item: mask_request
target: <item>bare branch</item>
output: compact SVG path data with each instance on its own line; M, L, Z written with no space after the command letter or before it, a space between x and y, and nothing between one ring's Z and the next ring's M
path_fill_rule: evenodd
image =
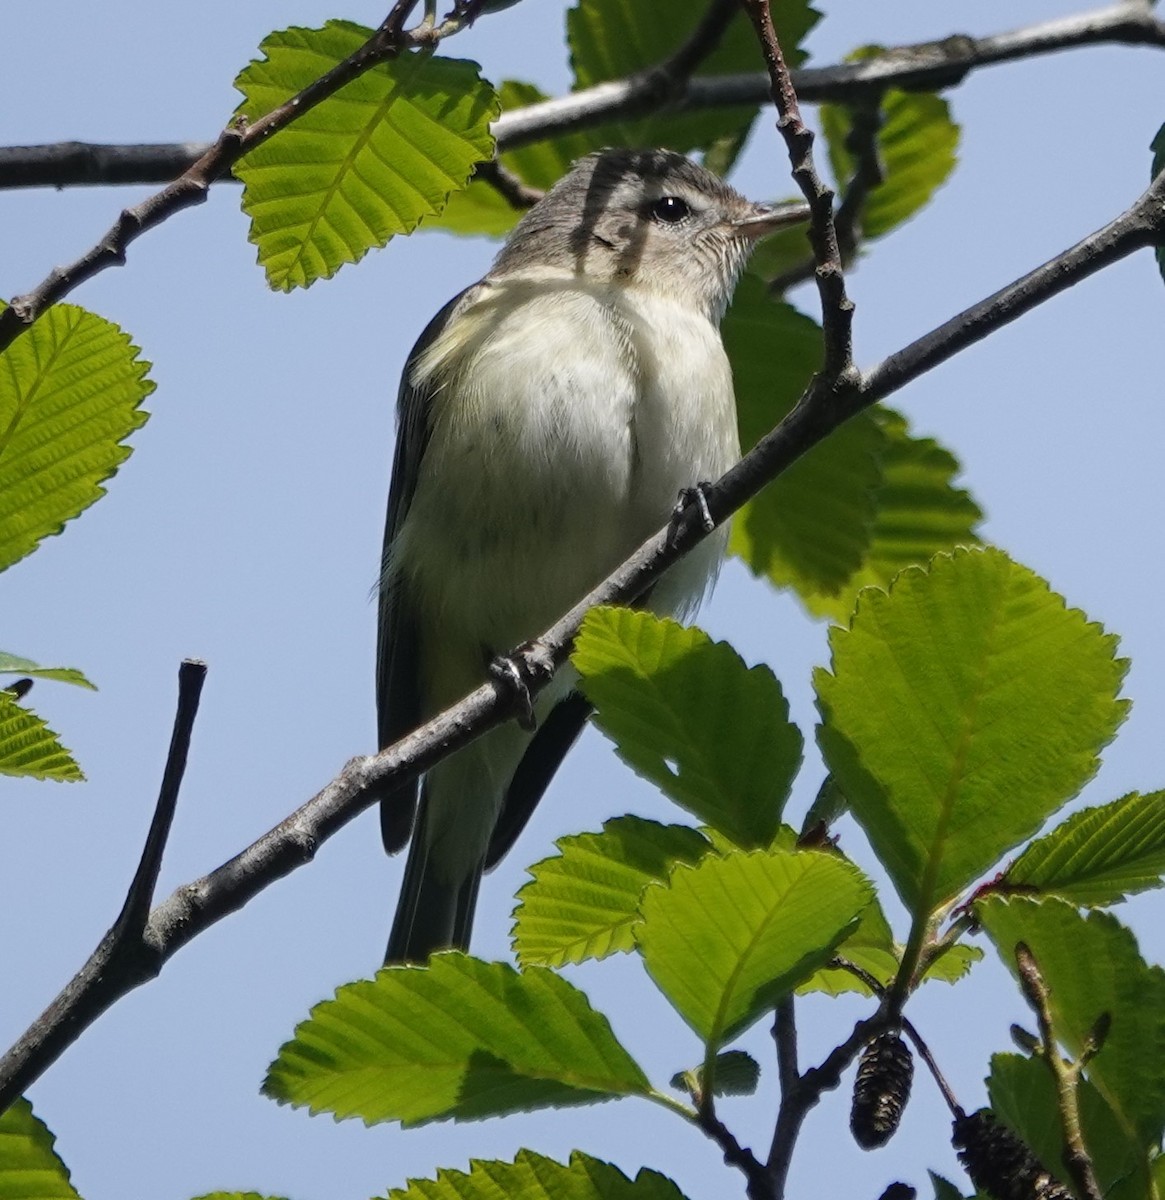
M812 153L814 135L802 119L797 94L774 29L768 0L741 0L756 30L769 73L772 99L779 115L777 126L786 144L792 166L792 175L808 202L811 210L809 238L816 265L814 274L820 297L825 348L823 370L815 384L828 391L843 391L855 384L857 376L852 357L852 325L853 305L846 293L843 269L833 214L834 193L823 183L816 170Z
M408 12L409 5L395 5L384 25L350 56L253 124L238 118L181 176L137 206L123 210L114 225L96 245L68 266L54 269L32 292L16 297L0 313L0 352L52 305L90 277L110 266L124 264L128 247L141 234L180 211L205 200L211 183L227 174L239 158L377 64L391 60L407 49L430 48L471 22L481 4L472 0L437 26L425 23L408 32L399 31L393 14Z
M957 85L973 70L1070 49L1108 44L1165 48L1165 22L1154 16L1148 5L1126 2L980 39L959 35L941 41L896 47L861 62L791 70L792 81L802 102L856 102L865 94L892 87L913 90L941 90ZM186 171L211 150L211 144L194 142L142 145L110 145L70 142L47 145L0 147L0 189L167 182ZM661 104L659 68L503 113L493 125L500 151L641 114ZM690 77L669 90L669 113L765 103L771 82L763 72L736 75ZM212 182L232 182L230 174L217 176Z
M187 659L179 669L179 694L172 736L157 803L140 861L119 915L86 963L0 1062L0 1113L12 1103L104 1010L138 984L156 975L162 962L152 955L145 933L148 913L178 798L206 669L203 663Z
M519 704L516 690L490 683L482 687L393 746L373 757L353 759L321 792L239 854L209 874L178 889L153 910L137 943L121 945L117 964L104 972L87 967L0 1062L0 1109L26 1088L113 1002L157 974L172 955L220 919L237 910L272 883L312 859L321 844L375 801L386 786L404 783L514 714ZM890 357L839 398L811 389L790 414L719 481L702 490L708 512L717 526L842 423L968 345L1112 262L1165 238L1165 172L1127 212L1078 245ZM516 659L535 694L565 659L586 612L594 605L628 603L643 593L676 561L708 535L698 506L692 505L658 532ZM801 1076L796 1104L808 1110L877 1029L879 1017L864 1023L815 1070ZM88 980L85 1005L78 1004L73 995Z

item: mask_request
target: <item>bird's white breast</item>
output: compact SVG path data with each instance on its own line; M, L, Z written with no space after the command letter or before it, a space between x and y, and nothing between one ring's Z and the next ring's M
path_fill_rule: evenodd
M510 279L483 285L415 364L413 383L436 382L429 419L431 427L412 506L398 543L394 565L417 590L418 604L448 639L461 625L489 638L488 652L500 652L538 632L592 587L667 519L682 488L720 475L739 455L730 371L717 330L704 314L682 301L629 288L591 288L575 276ZM698 599L714 572L723 544L718 540L673 570L652 606L672 610Z

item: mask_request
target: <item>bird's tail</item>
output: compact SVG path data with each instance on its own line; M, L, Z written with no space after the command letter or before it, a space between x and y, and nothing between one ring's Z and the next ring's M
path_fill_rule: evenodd
M429 839L426 835L427 788L422 787L418 814L407 858L400 896L389 938L385 959L385 964L424 963L435 950L451 948L467 950L484 862L480 860L460 881L443 879L429 861Z

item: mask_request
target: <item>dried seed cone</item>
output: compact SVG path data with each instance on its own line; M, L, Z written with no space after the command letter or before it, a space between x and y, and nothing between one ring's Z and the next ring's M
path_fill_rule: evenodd
M1042 1165L1023 1141L1001 1124L989 1110L982 1109L974 1113L957 1117L953 1124L952 1143L976 1188L999 1200L1073 1200L1073 1193Z
M911 1051L896 1031L887 1031L872 1039L862 1052L855 1081L850 1122L851 1130L856 1141L863 1149L872 1149L884 1145L896 1131L909 1096L913 1077L913 1060Z

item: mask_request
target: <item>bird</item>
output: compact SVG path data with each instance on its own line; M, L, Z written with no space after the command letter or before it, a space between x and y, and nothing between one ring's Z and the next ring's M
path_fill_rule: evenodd
M386 747L484 682L501 655L534 637L586 594L670 518L681 493L721 475L740 458L733 384L718 326L758 238L807 215L807 206L754 204L697 162L671 150L606 149L582 157L519 221L484 277L455 297L430 321L406 360L398 394L397 429L380 572L376 680L379 745ZM591 712L569 667L560 670L533 702L532 722L502 724L380 800L382 837L387 852L409 849L385 962L422 964L437 949L468 949L480 881L514 843ZM686 619L712 585L726 546L723 527L665 573L645 601L650 611Z

